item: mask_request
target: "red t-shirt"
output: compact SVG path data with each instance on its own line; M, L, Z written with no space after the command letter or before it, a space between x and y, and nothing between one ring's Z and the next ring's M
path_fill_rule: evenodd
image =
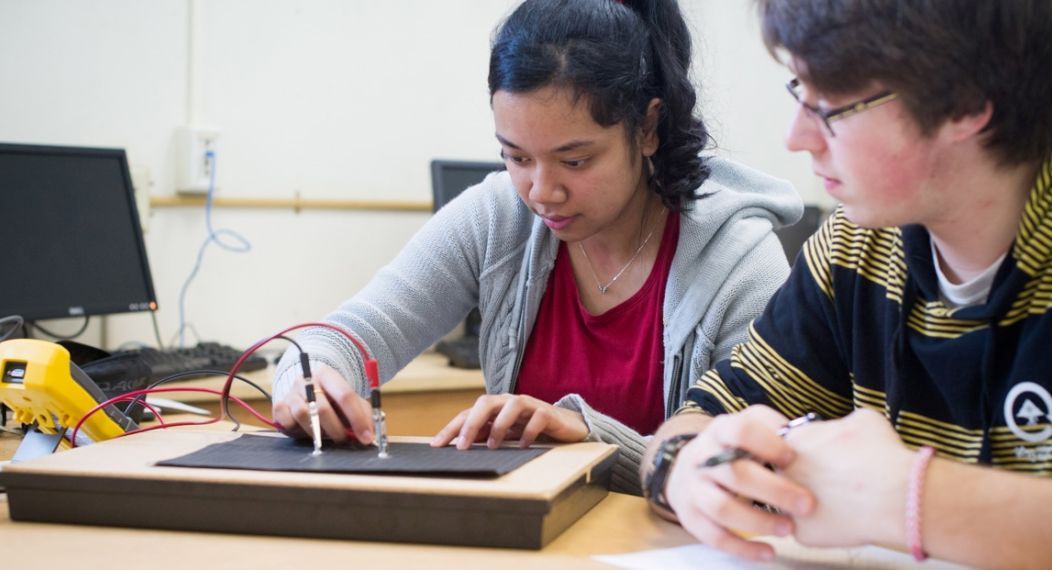
M670 213L666 224L656 260L644 285L631 298L599 315L590 315L580 300L566 243L561 244L523 359L515 391L551 403L570 393L578 393L596 410L614 418L644 435L652 434L664 419L663 385L663 304L666 284L679 235L679 215Z

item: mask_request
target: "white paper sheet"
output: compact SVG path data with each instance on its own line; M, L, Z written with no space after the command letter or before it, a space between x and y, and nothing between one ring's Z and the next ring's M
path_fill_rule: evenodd
M872 546L849 548L822 549L805 547L789 539L763 539L775 546L778 556L775 561L764 563L751 562L700 544L616 555L599 555L592 557L599 561L616 567L640 570L646 569L665 570L740 570L749 569L772 570L822 570L842 568L877 569L920 568L927 570L957 570L965 567L938 560L931 559L920 565L909 554Z

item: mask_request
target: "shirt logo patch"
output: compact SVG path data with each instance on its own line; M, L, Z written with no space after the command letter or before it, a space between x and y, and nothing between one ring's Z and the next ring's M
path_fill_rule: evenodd
M1004 404L1004 416L1008 429L1021 440L1033 443L1041 442L1052 438L1052 426L1047 426L1039 431L1026 431L1020 426L1031 426L1043 423L1052 423L1052 395L1042 386L1033 382L1022 382L1015 385L1006 396Z

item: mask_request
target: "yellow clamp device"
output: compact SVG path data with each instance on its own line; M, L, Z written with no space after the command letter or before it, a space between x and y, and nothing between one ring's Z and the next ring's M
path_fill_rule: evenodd
M41 432L52 435L61 434L67 429L72 429L88 411L107 398L93 380L71 361L69 351L58 344L34 339L15 339L0 342L0 400L13 411L17 422L33 425ZM92 441L100 441L118 436L137 427L136 423L114 406L110 405L91 416L83 425L78 433L78 444L86 443L80 433Z

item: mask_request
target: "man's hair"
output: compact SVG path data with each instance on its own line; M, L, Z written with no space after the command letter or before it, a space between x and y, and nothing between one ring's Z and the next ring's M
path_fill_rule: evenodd
M784 50L798 65L801 78L819 91L833 96L856 92L877 83L897 92L924 134L929 134L946 120L982 111L988 101L994 112L985 132L985 146L1001 163L1012 164L1044 159L1052 153L1052 0L758 0L764 41L775 58Z
M676 210L686 209L700 196L697 190L710 172L699 153L711 139L705 125L695 113L696 93L689 77L692 50L689 30L675 0L528 0L521 4L495 32L490 58L489 89L491 96L501 90L513 93L526 93L549 86L571 89L575 99L588 103L594 121L605 127L622 123L631 141L642 124L650 101L658 97L662 102L657 128L659 145L653 157L649 183L667 207Z

